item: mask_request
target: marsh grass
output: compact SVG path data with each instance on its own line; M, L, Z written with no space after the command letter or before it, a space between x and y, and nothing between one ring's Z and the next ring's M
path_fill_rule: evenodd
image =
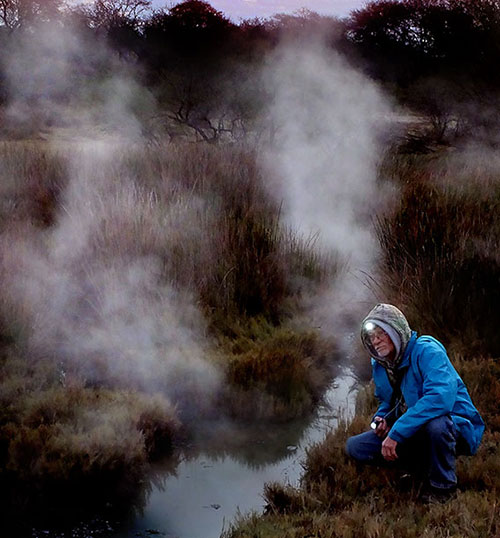
M34 475L45 479L66 479L71 475L82 475L121 468L134 468L145 464L149 456L158 453L166 439L171 440L179 429L180 425L171 404L161 395L148 396L138 393L75 388L69 389L58 387L27 395L18 402L17 422L11 421L2 430L3 437L9 439L7 471L16 472L20 478L29 480Z
M306 329L299 331L285 326L299 314L302 298L320 291L337 274L336 260L317 251L314 242L281 225L279 203L268 196L254 150L238 146L168 145L123 144L117 140L67 141L54 145L42 142L11 141L0 143L0 281L4 292L0 300L0 480L5 495L4 504L15 513L52 513L49 506L77 498L74 508L117 495L132 498L146 489L151 460L169 453L177 438L192 434L198 420L225 412L233 419L280 421L312 412L333 375L334 346Z
M55 515L59 524L111 503L116 506L135 504L140 508L147 489L146 478L150 460L172 452L172 444L182 431L175 409L163 395L80 387L63 387L58 383L50 384L43 372L39 372L30 379L43 379L44 387L29 386L25 371L22 379L16 379L11 373L10 378L4 380L0 391L2 410L0 425L0 482L2 486L2 505L9 508L9 517L1 525L13 528L12 532L24 533L31 522L54 521Z
M265 181L259 168L255 151L242 147L212 147L198 145L187 149L174 148L172 157L160 164L162 171L189 197L185 201L205 200L206 204L202 218L202 234L196 247L200 259L196 259L196 253L187 251L184 256L183 247L176 245L177 263L174 269L175 278L181 282L189 274L189 281L196 287L202 304L213 321L212 327L217 331L228 331L234 319L262 317L276 326L297 307L300 295L313 293L336 275L339 268L335 259L319 252L312 241L283 226L280 221L280 202L272 198L265 188Z

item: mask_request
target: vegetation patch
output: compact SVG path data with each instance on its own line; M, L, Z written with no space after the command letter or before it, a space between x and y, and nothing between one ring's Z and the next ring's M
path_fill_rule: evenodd
M227 368L227 378L232 388L229 394L234 415L251 421L259 417L283 421L303 416L312 412L334 377L336 365L334 358L337 354L333 342L327 341L314 332L301 333L290 329L267 329L268 334L262 337L263 327L255 326L256 331L250 331L230 341L232 355ZM250 410L248 401L255 402ZM256 338L256 334L262 335Z
M336 358L333 344L293 322L300 314L302 297L319 292L338 271L335 260L317 252L313 241L304 240L280 223L279 206L266 192L253 150L242 147L172 145L168 154L153 144L122 144L109 139L76 144L70 140L55 147L42 142L1 142L0 153L4 162L0 200L0 281L5 291L0 300L0 480L7 505L17 514L27 510L35 517L50 519L51 506L66 507L68 499L80 499L65 511L69 517L85 507L104 505L113 498L134 504L147 492L152 460L172 454L177 441L196 434L199 421L216 416L247 421L281 421L310 414L333 377Z
M13 516L29 509L32 519L49 520L57 513L59 521L83 514L92 507L103 506L111 501L117 504L134 502L141 493L136 484L143 480L150 460L172 451L172 441L179 436L181 427L174 408L162 394L153 395L129 391L113 391L95 388L50 386L36 390L23 388L22 382L11 377L3 382L1 389L2 415L0 426L0 480L4 506L9 506ZM11 398L11 390L15 390L16 398Z
M478 171L473 175L459 175L453 163L453 158L449 156L448 165L440 161L430 168L420 167L420 179L404 184L401 198L392 214L380 216L375 227L383 252L383 261L380 279L390 301L400 305L412 324L419 327L421 333L438 334L447 344L451 344L469 354L483 354L495 356L500 355L500 334L497 328L497 306L500 300L500 193L497 180L488 187L478 181ZM393 175L404 177L407 168L400 162ZM484 176L489 177L488 171L483 169Z

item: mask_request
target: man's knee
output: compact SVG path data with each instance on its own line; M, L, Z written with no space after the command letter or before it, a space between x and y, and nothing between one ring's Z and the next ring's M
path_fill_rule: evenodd
M345 450L348 456L355 459L359 459L355 456L357 456L357 444L355 438L356 437L352 437L348 438L345 446Z
M345 448L347 455L360 462L371 462L380 452L380 448L381 442L376 435L375 435L370 431L348 438Z
M455 437L455 430L452 419L447 415L438 417L427 422L425 426L425 430L427 434L431 440L437 440L443 438L449 440Z

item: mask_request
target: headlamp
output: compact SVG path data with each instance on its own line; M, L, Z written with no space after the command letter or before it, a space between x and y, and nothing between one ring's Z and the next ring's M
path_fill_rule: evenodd
M364 330L368 332L373 331L376 327L376 326L373 322L369 321L364 324Z

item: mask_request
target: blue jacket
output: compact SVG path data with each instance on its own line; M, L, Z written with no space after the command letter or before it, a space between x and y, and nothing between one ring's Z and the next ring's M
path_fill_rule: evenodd
M484 431L484 423L479 413L473 404L464 383L449 360L444 346L434 338L429 336L418 336L413 332L398 369L402 374L401 391L408 409L393 424L388 436L397 442L401 442L411 437L428 421L439 416L450 414L456 428L468 444L472 455L476 452ZM372 358L373 377L375 384L375 394L380 403L376 416L385 416L391 409L393 390L384 367Z

